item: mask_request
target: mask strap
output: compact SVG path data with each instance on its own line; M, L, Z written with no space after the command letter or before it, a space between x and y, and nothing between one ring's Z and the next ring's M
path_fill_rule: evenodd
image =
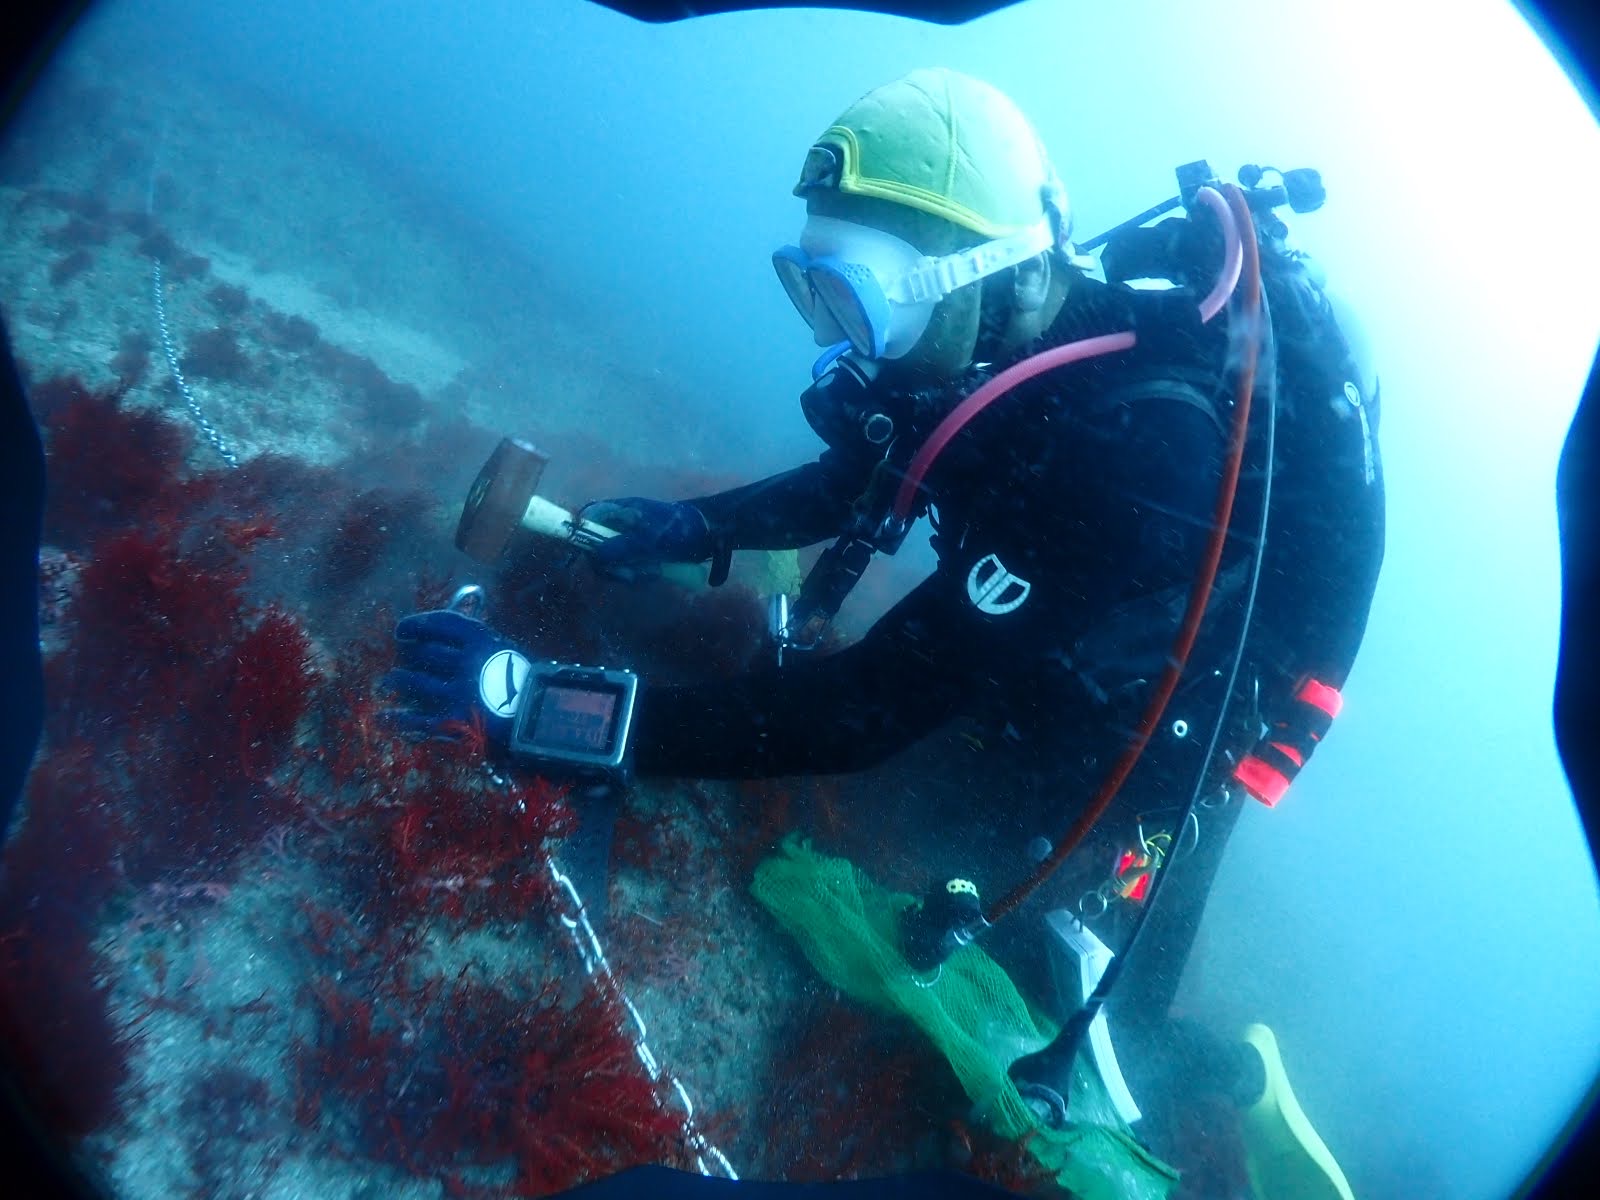
M1032 227L1018 234L984 243L966 250L926 261L897 282L889 294L889 299L902 303L934 303L958 289L1020 263L1051 248L1055 243L1052 221L1047 216Z

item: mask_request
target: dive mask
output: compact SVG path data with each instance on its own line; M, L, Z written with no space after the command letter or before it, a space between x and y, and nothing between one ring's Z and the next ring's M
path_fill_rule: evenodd
M857 353L870 359L899 358L911 350L925 331L938 302L957 289L1032 258L1055 245L1054 231L1048 216L1024 231L941 257L926 256L907 241L876 228L814 214L807 219L798 246L786 245L773 253L773 263L781 283L799 313L815 331L818 344L827 345L846 340Z

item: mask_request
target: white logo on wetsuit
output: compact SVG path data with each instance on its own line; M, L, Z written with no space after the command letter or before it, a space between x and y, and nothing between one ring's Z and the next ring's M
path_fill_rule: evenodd
M515 650L506 649L497 652L484 662L479 675L478 684L481 701L491 716L507 718L514 715L530 670L530 661Z
M995 554L990 554L974 563L967 578L967 595L976 609L990 615L1003 615L1019 608L1025 601L1031 591L1031 583L1009 572Z
M1354 381L1346 381L1343 389L1346 400L1356 410L1361 423L1363 439L1364 471L1364 481L1368 486L1376 481L1376 469L1372 433L1360 389Z

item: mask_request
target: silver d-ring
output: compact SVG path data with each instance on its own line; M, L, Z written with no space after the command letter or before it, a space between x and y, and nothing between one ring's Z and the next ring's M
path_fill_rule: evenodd
M464 616L482 619L487 607L487 594L484 588L475 584L469 584L458 588L447 606L448 610Z

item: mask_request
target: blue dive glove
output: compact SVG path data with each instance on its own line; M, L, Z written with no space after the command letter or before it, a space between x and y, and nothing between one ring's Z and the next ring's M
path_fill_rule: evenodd
M661 501L640 497L626 497L593 502L581 511L582 518L617 531L617 535L594 547L592 552L597 561L608 565L625 566L656 564L664 562L701 562L713 556L714 544L708 522L699 509L690 503Z
M389 725L407 737L455 739L477 718L482 721L488 741L502 751L509 740L513 718L529 673L529 660L508 641L483 622L448 608L414 614L401 619L396 626L397 665L383 680L396 695L399 705L383 714Z

